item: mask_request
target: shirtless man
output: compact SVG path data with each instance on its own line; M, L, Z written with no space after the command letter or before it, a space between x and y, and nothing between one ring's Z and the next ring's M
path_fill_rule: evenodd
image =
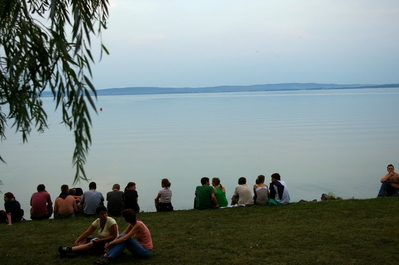
M75 198L71 195L69 195L69 189L68 185L62 185L61 188L61 194L56 199L54 205L54 217L57 218L70 218L75 217L75 212L79 211L78 210Z
M378 194L378 197L390 197L399 196L399 174L395 172L394 171L394 166L390 163L387 167L387 169L388 173L381 178L380 182L382 183Z

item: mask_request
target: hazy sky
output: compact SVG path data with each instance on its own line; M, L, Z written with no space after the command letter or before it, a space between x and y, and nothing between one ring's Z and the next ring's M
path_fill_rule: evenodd
M247 85L273 83L299 82L336 83L340 84L357 83L368 84L399 83L399 0L222 0L110 0L110 15L108 28L103 34L103 42L111 53L94 66L94 83L97 89L120 87L147 86L172 87L195 87L229 85Z

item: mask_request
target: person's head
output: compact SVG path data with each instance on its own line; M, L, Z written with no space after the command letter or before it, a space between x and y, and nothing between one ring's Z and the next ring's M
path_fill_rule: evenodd
M43 184L39 184L37 187L37 191L40 192L46 191L45 190L45 185Z
M390 163L387 167L387 170L389 173L394 172L394 166L391 164Z
M107 216L107 208L105 206L101 205L97 207L96 210L96 215L101 219L105 219Z
M75 196L82 196L83 195L83 191L82 188L78 187L76 188L75 189Z
M61 192L65 193L69 193L69 186L65 184L64 183L61 187Z
M94 190L97 188L96 183L94 182L90 182L89 185L89 189Z
M125 190L131 190L136 188L136 183L132 182L129 182L125 188Z
M70 189L69 190L69 194L72 195L76 195L76 189L74 188Z
M14 193L8 192L4 194L4 200L7 201L14 199L15 199L14 195L12 194Z
M257 179L258 181L257 185L258 184L263 184L265 180L265 176L263 175L259 175Z
M221 181L220 180L219 178L215 177L212 179L212 185L215 186L219 186Z
M112 188L114 190L118 190L119 192L120 188L120 185L118 184L114 184Z
M208 184L209 186L209 178L208 177L204 177L202 178L201 179L201 184L203 185L207 185Z
M130 209L126 209L122 211L122 215L126 222L134 226L135 225L137 220L136 218L136 214L134 210Z
M240 177L238 180L238 184L241 185L246 184L246 178L244 177Z
M280 174L278 173L273 173L271 176L272 181L277 180L281 180Z
M167 188L169 188L171 185L170 181L167 179L165 178L161 180L161 186Z

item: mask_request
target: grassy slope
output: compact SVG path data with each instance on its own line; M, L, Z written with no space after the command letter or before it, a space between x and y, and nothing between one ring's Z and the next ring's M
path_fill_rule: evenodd
M139 218L151 229L154 245L153 256L147 260L133 260L138 264L392 264L397 262L399 237L398 236L399 198L381 198L365 200L351 200L299 203L270 207L255 206L203 211L193 210L178 211L166 213L140 213ZM93 219L87 218L77 218L68 220L27 221L10 226L0 225L2 239L0 245L0 264L89 264L98 257L94 254L84 254L72 259L61 259L57 252L57 245L70 245L89 225ZM115 264L127 264L133 262L130 253L115 262ZM124 230L126 225L122 218L117 218L120 232Z

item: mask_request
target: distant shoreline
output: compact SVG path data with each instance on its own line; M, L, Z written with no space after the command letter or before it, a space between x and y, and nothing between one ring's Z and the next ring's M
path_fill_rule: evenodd
M255 92L278 91L322 90L341 89L355 89L378 88L399 88L399 84L384 84L380 85L362 84L346 84L342 85L336 84L301 83L282 83L280 84L266 84L260 85L238 86L226 86L204 87L199 87L195 88L189 87L180 88L162 87L136 87L116 88L102 89L96 90L98 96L140 95L163 94L177 94L200 93L212 93L235 92ZM42 95L44 97L50 97L54 95L49 91L44 91Z

